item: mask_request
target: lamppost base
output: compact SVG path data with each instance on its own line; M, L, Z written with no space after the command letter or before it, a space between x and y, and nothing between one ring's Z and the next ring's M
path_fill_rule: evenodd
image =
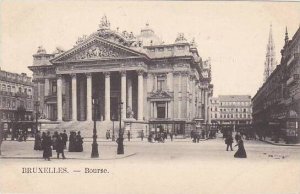
M112 141L115 141L115 136L113 134L112 139Z
M117 150L117 154L124 154L124 150L123 139L119 140L121 139L118 139L118 145Z
M99 158L98 145L97 143L93 143L92 145L92 149L91 158Z

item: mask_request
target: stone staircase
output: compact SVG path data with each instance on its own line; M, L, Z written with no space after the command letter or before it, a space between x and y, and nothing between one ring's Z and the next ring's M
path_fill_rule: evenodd
M94 122L92 121L80 121L72 122L74 121L70 121L68 122L64 122L56 123L58 122L48 123L41 123L41 127L42 131L49 131L52 133L56 132L54 131L63 132L65 129L68 135L70 131L80 131L82 137L92 137L93 135ZM96 122L97 136L100 138L105 138L106 132L107 130L111 130L111 135L112 133L113 125L113 121L108 122L98 121ZM119 126L119 122L114 122L115 134L119 133L118 132Z
M94 122L92 121L81 121L55 122L51 122L47 121L49 122L40 122L41 124L41 130L44 131L49 131L52 133L56 132L54 131L63 132L65 129L68 135L71 131L80 131L82 136L83 137L87 138L87 137L91 138L93 135ZM113 132L113 127L114 129L115 135L117 138L119 131L119 121L114 121L114 124L112 121L106 122L108 121L97 121L96 123L97 135L99 138L105 138L107 129L108 130L110 130L111 137ZM146 136L147 136L149 132L148 126L146 123L140 122L133 122L129 124L127 123L126 123L124 135L124 137L127 137L127 133L129 129L131 132L131 137L134 138L140 137L141 131L144 130L145 137ZM122 122L121 125L122 129L124 126L124 122Z

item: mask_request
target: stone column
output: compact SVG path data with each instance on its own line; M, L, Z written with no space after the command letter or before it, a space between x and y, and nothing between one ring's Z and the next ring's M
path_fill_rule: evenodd
M171 93L173 90L173 74L174 73L170 72L167 74L167 88Z
M180 72L178 75L179 76L178 79L178 118L181 118L181 108L182 94L181 87L181 83L182 79L181 81L182 77Z
M87 114L86 118L88 118L85 120L89 121L92 121L92 75L91 73L87 73L86 75L87 79Z
M172 108L173 110L173 101L169 101L171 102L168 102L168 118L173 118L173 113L172 115L173 111Z
M126 117L126 108L127 110L126 101L126 71L122 71L120 72L121 76L121 102L123 102L122 113L122 119L125 119Z
M207 124L208 120L208 93L206 89L204 91L204 110L205 108L204 113L205 111L204 119Z
M208 124L211 124L211 97L209 93L208 95L208 100L207 98L208 102Z
M155 74L153 74L153 79L154 77L153 81L154 79L153 84L154 84L153 87L154 92L158 91L157 90L157 75Z
M144 98L143 91L144 93L143 86L143 73L145 73L141 70L139 70L138 73L138 116L138 120L143 120L143 104L144 106L143 100L144 102Z
M154 117L155 118L157 118L157 106L156 102L153 102L153 109L154 113L153 111Z
M132 104L132 80L130 76L126 77L128 78L127 81L127 88L128 86L127 91L128 95L127 93L128 97L127 95L128 100L127 98L128 101L127 104L128 102L127 106L131 108L131 110L133 109ZM126 108L127 110L127 107Z
M58 75L57 82L57 121L62 121L62 75Z
M49 79L47 78L45 78L44 89L44 100L45 98L45 97L49 95L49 90L50 86ZM44 107L44 111L43 111L46 117L47 119L48 117L48 107L46 106L48 106L45 102Z
M110 115L110 72L106 72L104 73L105 75L105 121L109 121L111 120Z
M44 90L45 96L48 96L49 95L50 83L48 78L45 78L45 87L44 85L45 89Z
M72 79L72 121L77 121L77 81L76 74L73 74L71 75Z

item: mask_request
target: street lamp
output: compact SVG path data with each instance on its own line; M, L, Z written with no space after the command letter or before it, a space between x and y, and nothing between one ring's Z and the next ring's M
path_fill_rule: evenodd
M39 101L35 101L34 106L35 106L36 116L36 129L35 133L39 132L38 131L38 111L40 104L40 102Z
M119 117L120 115L119 120L120 120L119 125L119 135L117 143L118 143L117 154L124 154L124 149L123 140L124 142L123 136L123 132L121 126L122 110L123 102L120 102L119 105Z
M98 100L97 98L93 98L92 102L94 110L94 123L93 134L93 138L92 149L91 158L98 158L99 156L98 148L97 139L96 121L96 112L97 114L96 110L98 105Z

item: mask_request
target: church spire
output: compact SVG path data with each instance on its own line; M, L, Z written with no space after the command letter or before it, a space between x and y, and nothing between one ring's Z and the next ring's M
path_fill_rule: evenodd
M286 26L285 39L285 44L287 44L289 40L287 27Z
M265 64L264 77L264 81L268 80L267 79L271 74L275 68L276 66L275 49L275 47L273 39L272 28L272 24L270 25L269 38L267 46L266 55Z

